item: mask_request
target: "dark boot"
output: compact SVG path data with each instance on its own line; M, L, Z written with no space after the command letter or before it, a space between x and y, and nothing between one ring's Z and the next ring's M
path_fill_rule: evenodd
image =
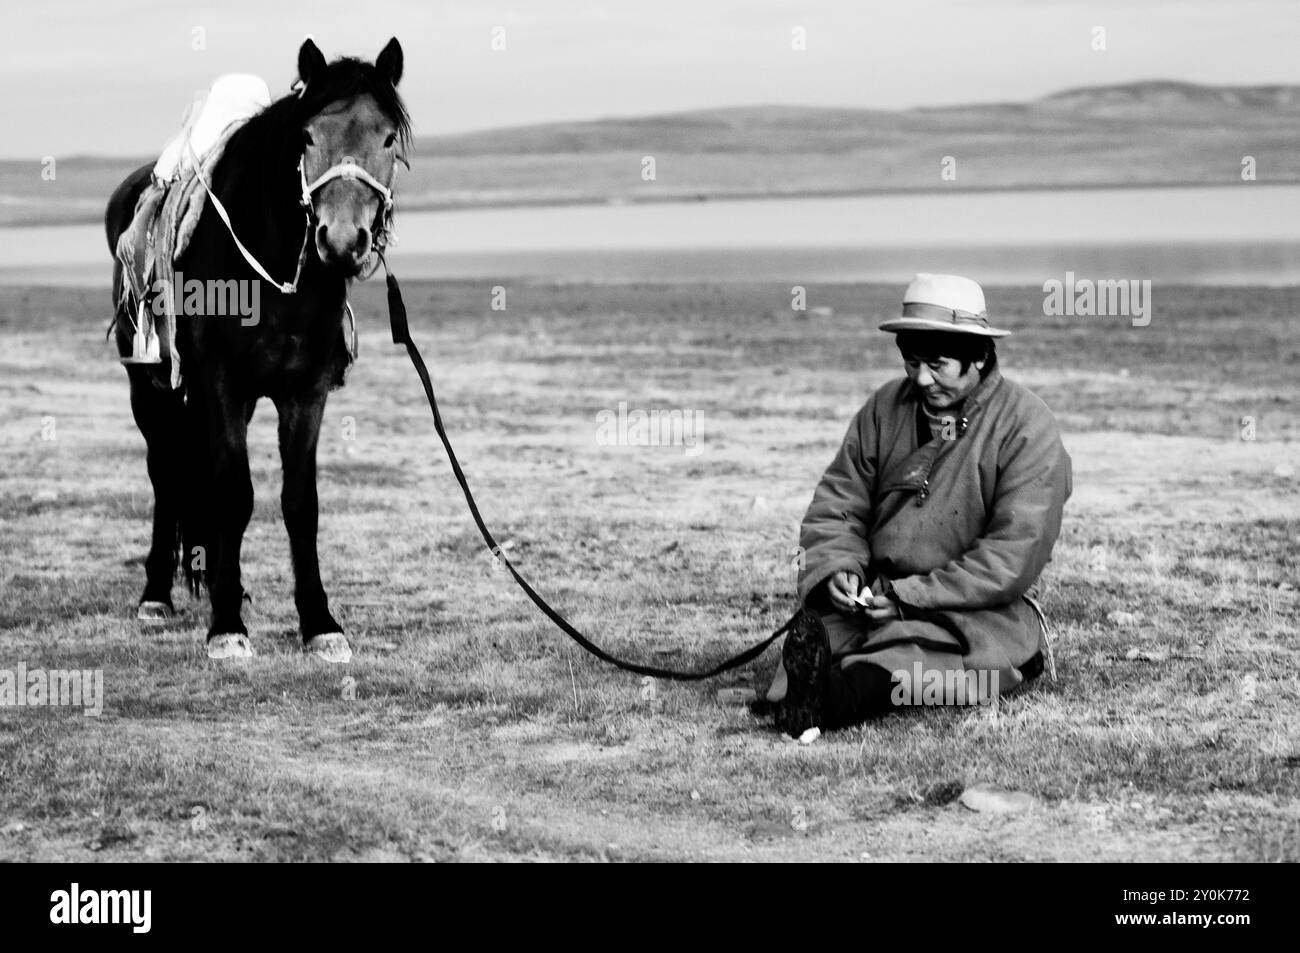
M822 697L831 660L831 651L825 626L817 614L805 609L798 613L783 645L783 661L788 683L786 696L777 706L775 726L792 737L797 737L810 728L821 726Z

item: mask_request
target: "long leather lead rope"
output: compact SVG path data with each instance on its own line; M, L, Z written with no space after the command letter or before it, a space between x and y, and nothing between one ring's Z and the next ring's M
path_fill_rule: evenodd
M598 658L626 671L668 680L685 681L698 681L712 678L756 659L777 639L791 629L793 618L769 636L742 652L703 671L688 672L631 662L617 658L588 639L540 596L507 558L484 521L445 430L427 368L410 334L406 311L397 280L386 268L388 301L393 344L404 346L420 379L433 415L434 424L478 530L489 549L506 567L518 585L535 605L563 632L584 649Z

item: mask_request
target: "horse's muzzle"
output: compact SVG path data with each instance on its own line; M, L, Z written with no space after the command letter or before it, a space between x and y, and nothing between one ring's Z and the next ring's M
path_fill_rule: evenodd
M372 252L373 244L372 231L367 227L344 222L320 222L315 231L316 249L322 263L328 267L342 271L350 277L359 273Z

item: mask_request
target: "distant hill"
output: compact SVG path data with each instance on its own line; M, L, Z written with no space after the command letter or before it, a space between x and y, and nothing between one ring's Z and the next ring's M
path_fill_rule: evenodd
M1088 87L1063 91L1043 98L1037 105L1043 108L1060 108L1119 118L1130 118L1184 111L1200 114L1218 111L1257 110L1295 114L1300 113L1300 87L1279 85L1267 86L1208 86L1170 81L1148 81L1107 87Z
M1214 184L1239 183L1243 156L1254 156L1259 183L1300 183L1300 86L1208 86L1159 80L1062 91L1031 102L919 108L899 111L779 106L724 108L655 116L558 123L420 138L415 145L412 171L399 176L399 202L404 209L591 202L627 202L744 197L1014 188ZM108 193L140 161L71 156L60 161L56 182L42 182L38 162L0 161L0 225L98 220ZM642 180L642 159L654 157L656 180ZM955 180L940 177L945 156L955 159Z
M1289 115L1292 135L1300 125L1300 86L1214 87L1168 81L1147 82L1068 90L1028 103L1000 103L916 108L902 111L778 106L753 106L715 109L643 117L546 124L422 138L417 142L419 152L448 157L530 153L593 153L642 149L650 138L661 148L687 152L844 151L877 146L882 136L936 131L994 133L1037 132L1042 124L1074 117L1103 118L1118 124L1145 123L1157 118L1182 126L1229 120L1246 128L1252 119L1272 120Z

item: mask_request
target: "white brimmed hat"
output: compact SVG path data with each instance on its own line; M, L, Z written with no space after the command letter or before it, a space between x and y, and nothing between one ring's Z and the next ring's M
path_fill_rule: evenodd
M1003 337L1009 335L1010 331L989 326L984 296L981 286L971 279L960 276L922 273L916 275L904 294L902 316L885 321L879 326L881 330L890 332L909 331L939 331L965 333L988 337Z

